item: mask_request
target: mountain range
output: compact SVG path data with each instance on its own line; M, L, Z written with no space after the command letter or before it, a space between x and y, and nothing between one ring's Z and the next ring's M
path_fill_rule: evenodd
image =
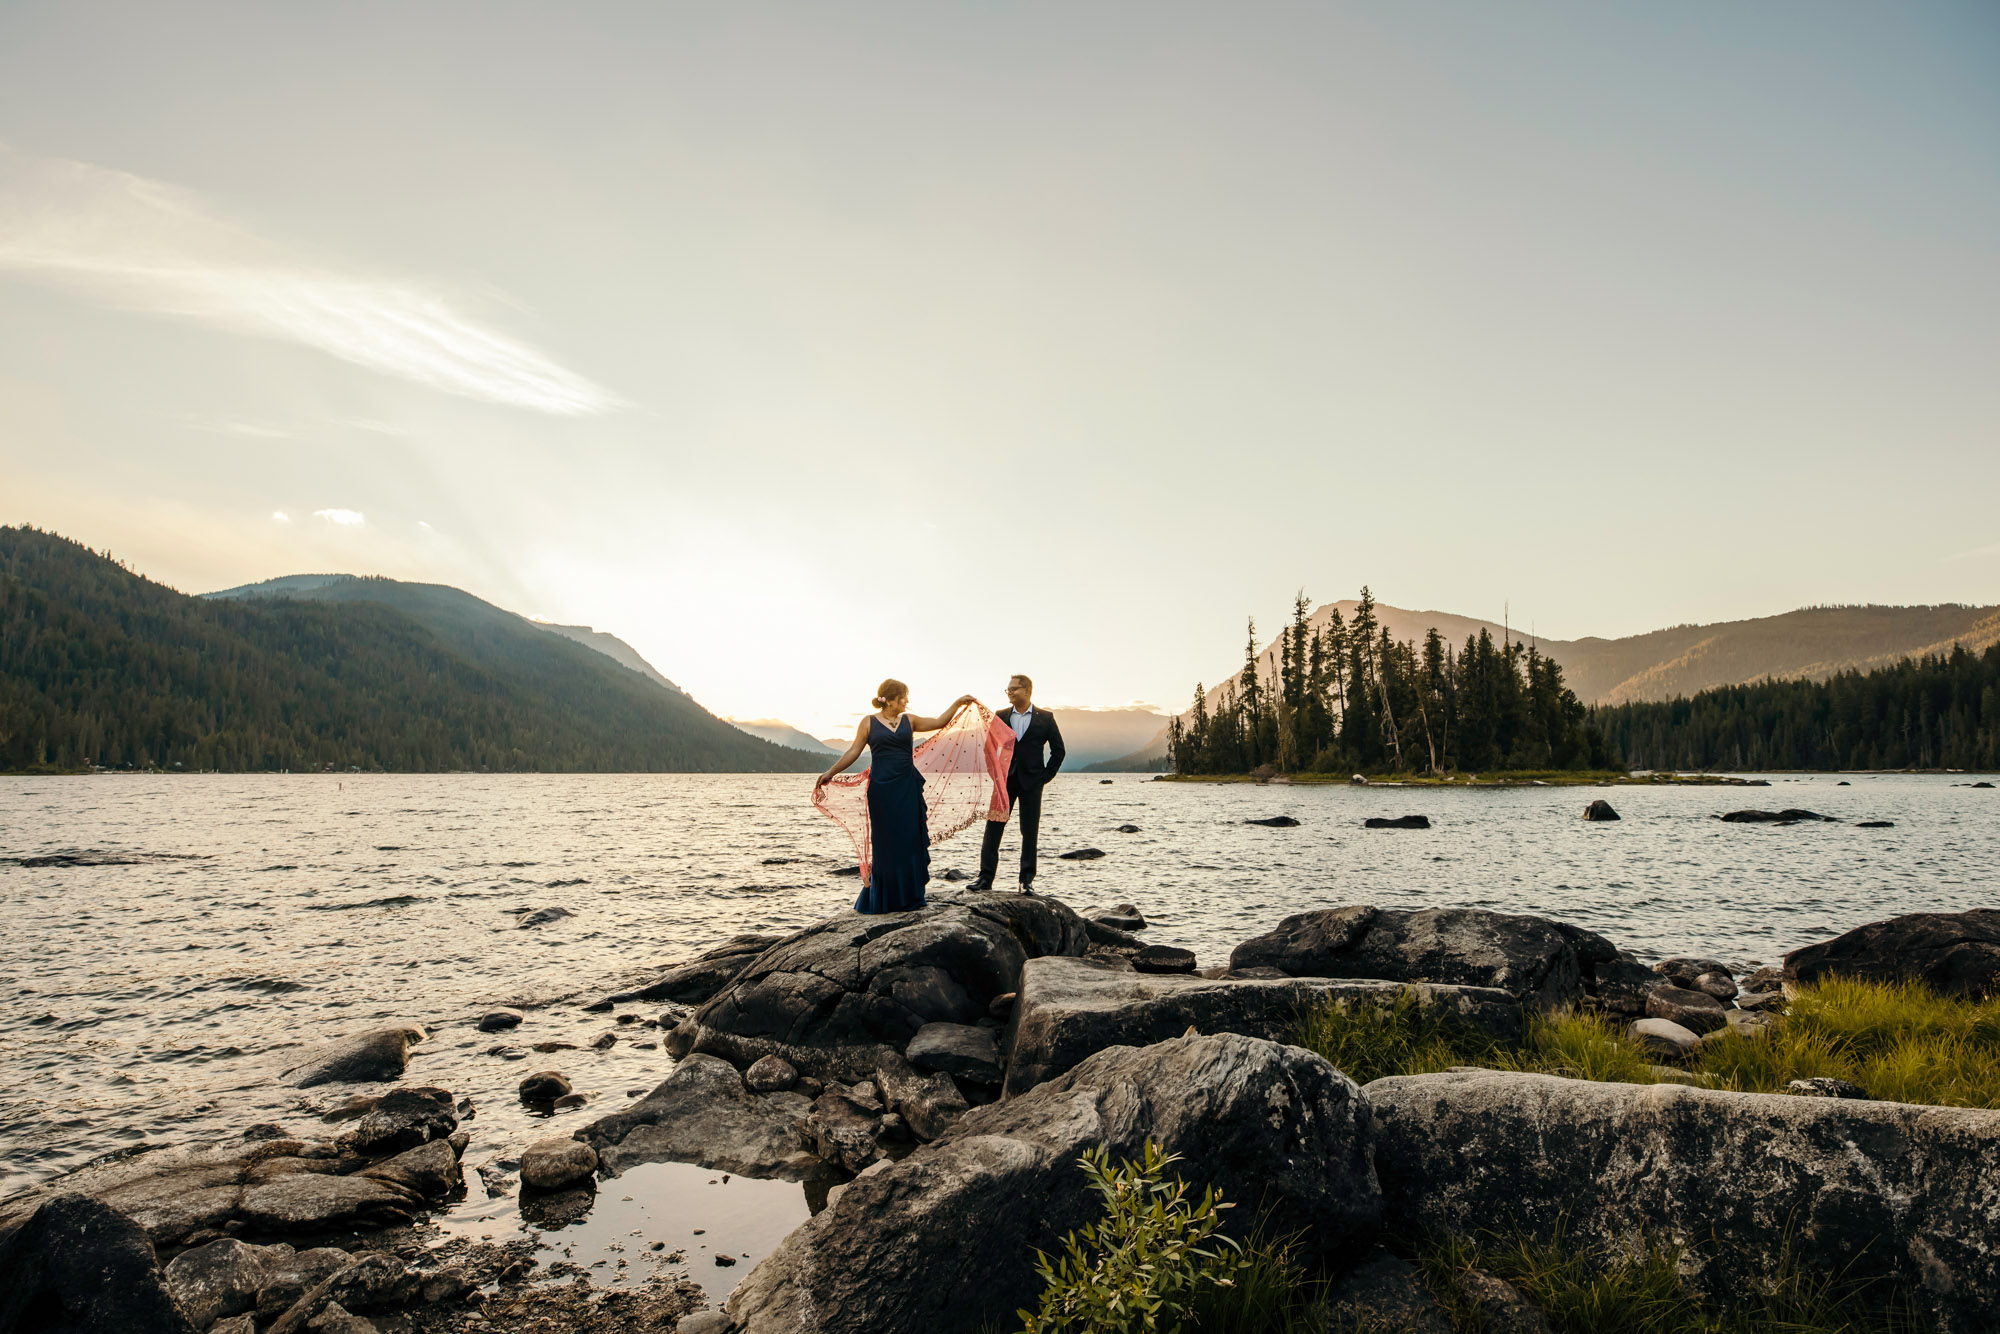
M2000 642L2000 606L1834 606L1807 608L1762 618L1674 627L1616 639L1589 637L1572 640L1536 638L1516 627L1439 611L1410 610L1377 603L1375 616L1397 642L1421 642L1433 626L1455 649L1482 632L1534 645L1561 664L1566 682L1585 704L1644 703L1692 696L1706 689L1768 680L1823 680L1844 671L1870 671L1914 657L1948 652L1956 642L1975 652ZM1165 726L1141 749L1096 766L1106 770L1156 768L1165 759ZM1323 629L1336 611L1349 623L1359 602L1349 599L1319 606L1307 620L1312 629ZM1276 639L1257 655L1259 681L1274 683L1278 676ZM1241 664L1213 677L1213 689L1231 692Z
M340 575L293 576L197 598L158 584L75 542L31 528L0 527L0 769L112 767L244 770L354 768L400 771L493 770L628 772L809 771L821 758L748 736L704 709L616 639L582 627L544 627L451 587Z

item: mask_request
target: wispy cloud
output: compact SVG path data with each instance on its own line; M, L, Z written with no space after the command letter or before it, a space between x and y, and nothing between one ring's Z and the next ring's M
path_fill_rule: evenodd
M341 508L327 508L313 511L313 516L333 525L347 527L365 524L365 514L353 510Z
M594 414L619 406L613 396L535 349L480 326L423 285L366 275L283 248L211 213L196 195L170 185L86 163L33 157L0 145L0 268L77 289L116 307L185 318L243 333L306 344L349 362L451 393L561 415Z
M271 516L274 521L281 524L290 524L292 521L290 515L284 511L281 510L273 512Z
M1947 562L1996 556L2000 556L2000 543L1996 543L1953 554L1943 559Z

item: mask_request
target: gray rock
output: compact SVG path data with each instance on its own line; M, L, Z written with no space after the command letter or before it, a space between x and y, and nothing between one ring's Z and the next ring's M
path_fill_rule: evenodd
M1617 956L1611 960L1593 965L1594 983L1592 993L1605 1010L1622 1015L1642 1015L1646 1013L1646 999L1652 990L1667 983L1658 974L1632 960Z
M446 1139L458 1128L452 1095L448 1090L432 1087L405 1087L392 1090L377 1101L375 1106L358 1120L349 1135L356 1151L371 1155L394 1153L437 1139Z
M969 1025L932 1022L923 1026L911 1040L906 1052L909 1063L919 1071L931 1071L960 1076L979 1083L998 1084L1002 1078L999 1049L991 1030Z
M519 1171L523 1185L540 1190L561 1190L590 1181L598 1165L597 1154L589 1145L568 1137L550 1137L532 1143L522 1152Z
M883 1132L881 1104L835 1091L828 1091L815 1101L805 1129L819 1158L857 1174L878 1159Z
M1636 1248L1644 1237L1675 1237L1687 1245L1680 1272L1709 1301L1724 1302L1765 1283L1786 1259L1855 1280L1883 1277L1909 1286L1923 1297L1935 1327L1950 1334L1990 1329L1990 1314L2000 1302L2000 1249L1992 1245L1992 1207L2000 1192L2000 1112L1739 1093L1665 1085L1624 1085L1485 1070L1375 1080L1366 1090L1375 1110L1374 1156L1393 1228L1564 1235L1569 1245Z
M1129 932L1134 932L1146 929L1147 924L1143 916L1135 911L1130 913L1121 912L1111 909L1100 909L1087 914L1089 920L1114 929Z
M52 1328L84 1334L194 1334L194 1328L175 1303L153 1247L141 1226L102 1201L67 1193L44 1202L11 1234L0 1234L0 1331L24 1331Z
M782 1091L791 1088L798 1078L798 1071L780 1056L767 1055L752 1063L744 1074L745 1084L755 1093L769 1093Z
M257 1334L257 1325L254 1315L247 1313L226 1318L209 1327L208 1334Z
M1283 919L1274 931L1240 944L1230 957L1232 969L1270 965L1295 976L1361 978L1502 988L1523 1002L1543 1007L1577 1004L1582 999L1581 970L1574 943L1555 923L1543 918L1465 909L1391 910L1362 905L1303 913Z
M675 1324L673 1334L730 1334L732 1325L727 1315L721 1311L712 1309L686 1314Z
M1388 1005L1409 991L1424 1005L1441 1006L1474 1029L1512 1044L1521 1038L1523 1008L1506 992L1493 989L1315 978L1223 979L1138 974L1095 959L1042 958L1027 963L1007 1055L1007 1093L1013 1097L1066 1072L1095 1053L1112 1047L1143 1046L1181 1035L1191 1027L1202 1033L1230 1033L1289 1042L1303 1013L1325 1003Z
M427 1035L421 1027L413 1024L386 1027L358 1033L315 1049L282 1076L294 1087L304 1088L337 1082L385 1082L400 1079L406 1069L409 1047L425 1040Z
M1831 1077L1813 1077L1789 1081L1786 1093L1798 1096L1844 1100L1869 1100L1869 1095L1865 1089L1849 1081Z
M1378 1247L1364 1261L1332 1284L1328 1290L1326 1330L1412 1334L1456 1334L1450 1318L1410 1263Z
M1778 990L1739 994L1736 1000L1736 1005L1739 1010L1772 1013L1782 1012L1787 1003L1783 992Z
M206 1329L218 1320L254 1310L259 1292L265 1287L273 1251L280 1251L286 1260L293 1254L292 1247L253 1247L233 1238L224 1238L181 1253L165 1266L163 1274L167 1289L183 1313L199 1329Z
M673 1032L667 1045L671 1054L707 1053L743 1066L767 1054L780 1055L802 1072L819 1078L862 1079L871 1074L877 1045L903 1048L926 1022L971 1023L1000 994L1018 989L1019 970L1028 958L1048 954L1081 955L1089 942L1083 920L1058 901L1039 896L950 893L935 895L929 907L913 912L867 917L849 914L816 925L763 952L740 975Z
M1728 974L1711 972L1700 975L1694 981L1692 989L1706 993L1721 1002L1733 1001L1739 993L1739 987Z
M969 1112L942 1139L858 1178L759 1264L730 1297L726 1310L743 1334L924 1334L1010 1320L1017 1309L1034 1305L1041 1283L1033 1268L1034 1248L1055 1253L1066 1233L1100 1215L1101 1203L1086 1186L1076 1158L1100 1143L1117 1159L1135 1155L1148 1137L1182 1158L1176 1169L1246 1205L1230 1212L1230 1227L1239 1234L1255 1224L1256 1203L1270 1203L1278 1232L1301 1231L1309 1265L1343 1255L1372 1238L1381 1206L1367 1156L1368 1105L1351 1083L1310 1052L1232 1034L1106 1051L1026 1095Z
M1570 945L1578 960L1582 974L1588 982L1597 966L1615 961L1619 958L1619 952L1613 943L1604 936L1575 925L1558 921L1549 922Z
M575 915L571 910L557 906L549 906L524 914L517 922L517 928L524 929L543 925Z
M1765 966L1756 969L1740 980L1739 985L1741 991L1747 993L1773 992L1782 990L1784 979L1783 967Z
M1717 974L1733 978L1734 972L1728 965L1719 960L1697 956L1676 956L1661 961L1653 966L1653 971L1674 985L1692 989L1700 975Z
M497 1032L511 1029L521 1024L525 1018L519 1011L508 1009L501 1009L487 1013L478 1021L477 1030L483 1032Z
M570 1082L560 1073L552 1071L542 1071L531 1075L522 1080L518 1087L519 1098L525 1103L551 1102L572 1092Z
M1777 1022L1776 1016L1760 1011L1732 1009L1724 1013L1728 1030L1744 1036L1760 1036L1775 1027Z
M585 1126L576 1136L596 1150L604 1170L613 1176L636 1164L663 1161L693 1162L708 1168L758 1177L803 1180L820 1170L820 1161L803 1146L799 1131L810 1105L794 1094L754 1096L729 1062L698 1054L683 1059L670 1076L639 1102Z
M381 1252L372 1252L355 1257L354 1262L334 1275L328 1282L330 1300L352 1312L369 1313L393 1310L413 1304L421 1297L423 1276L399 1256Z
M287 1310L307 1293L349 1265L353 1257L338 1248L324 1247L300 1251L289 1256L270 1256L266 1262L266 1279L256 1298L255 1316L268 1323ZM263 1248L268 1252L291 1249L287 1247Z
M1493 1275L1476 1270L1465 1270L1453 1275L1452 1284L1464 1304L1472 1313L1482 1334L1549 1334L1549 1326L1541 1311L1511 1284Z
M371 1321L348 1311L337 1302L329 1302L303 1326L309 1334L378 1334L378 1327Z
M1985 908L1958 913L1916 913L1862 926L1829 941L1791 952L1783 958L1787 978L1809 983L1837 975L1869 981L1918 980L1940 993L1977 999L2000 995L2000 909Z
M1632 1023L1628 1030L1628 1038L1650 1056L1678 1059L1691 1055L1700 1047L1701 1036L1680 1024L1664 1018L1645 1018Z
M950 1075L942 1073L919 1074L906 1058L885 1045L877 1050L874 1080L886 1105L902 1118L916 1137L927 1142L938 1138L969 1108L964 1096Z
M1649 1017L1668 1019L1700 1035L1725 1027L1725 1013L1720 1002L1706 993L1668 984L1653 989L1647 996L1646 1012Z
M264 1122L254 1124L243 1131L241 1137L247 1142L289 1139L293 1137L278 1123Z
M1197 971L1197 957L1193 952L1180 947L1163 945L1148 945L1127 956L1133 968L1138 972L1153 974L1191 974Z

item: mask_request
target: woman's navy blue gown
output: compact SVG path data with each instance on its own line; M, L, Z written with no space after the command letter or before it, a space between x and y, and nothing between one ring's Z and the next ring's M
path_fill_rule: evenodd
M924 906L926 885L930 875L930 850L923 776L913 763L913 730L906 714L893 731L871 714L869 736L872 755L867 794L871 833L872 877L855 902L856 912L875 914L906 911Z

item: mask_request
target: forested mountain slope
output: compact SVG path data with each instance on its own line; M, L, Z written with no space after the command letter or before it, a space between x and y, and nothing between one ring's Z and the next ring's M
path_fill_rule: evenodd
M818 767L815 758L744 735L682 695L594 650L455 589L382 580L300 581L288 596L203 599L180 594L58 535L0 526L0 769L71 768L84 764L226 770L311 769L613 771L802 771Z

